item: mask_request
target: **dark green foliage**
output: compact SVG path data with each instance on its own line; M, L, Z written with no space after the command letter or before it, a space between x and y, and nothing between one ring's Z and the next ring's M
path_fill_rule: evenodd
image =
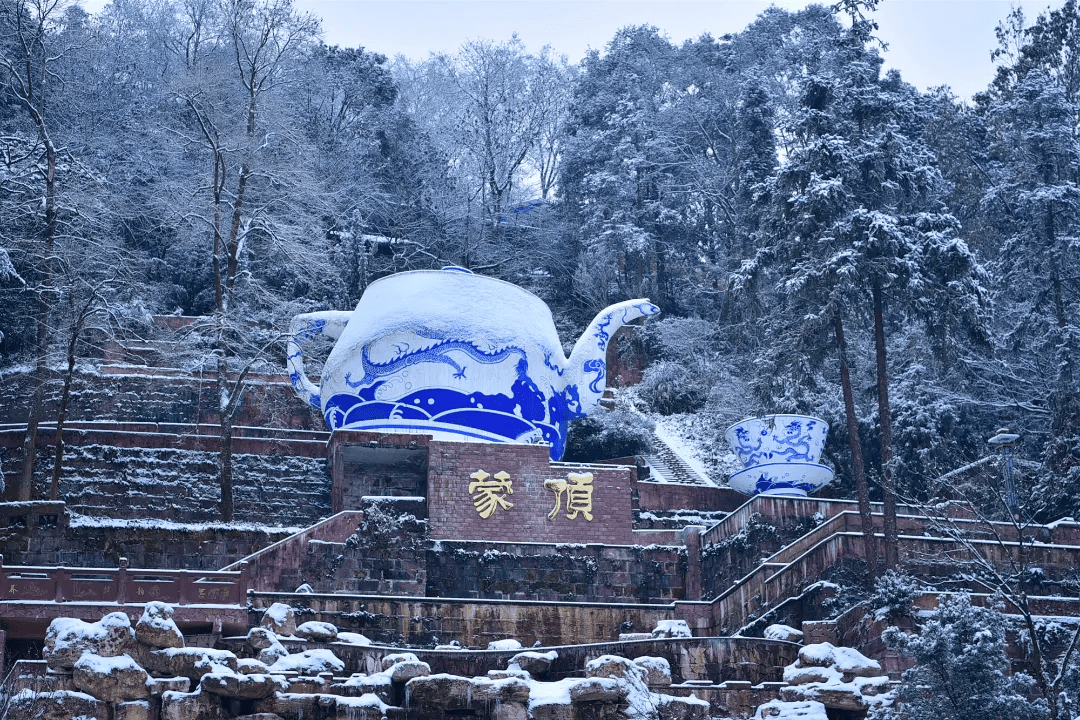
M607 459L625 457L646 453L651 449L651 438L654 427L653 423L637 413L618 409L608 412L601 412L572 422L564 460L568 462L594 462Z
M1024 673L1009 674L1009 662L1005 654L1006 628L1004 616L998 611L971 605L968 595L944 596L939 606L922 625L918 635L905 634L893 626L882 635L887 644L915 661L915 667L904 672L900 693L901 707L900 716L908 720L936 720L945 717L955 720L982 720L999 717L1021 720L1034 720L1048 716L1045 702L1030 700L1034 681Z

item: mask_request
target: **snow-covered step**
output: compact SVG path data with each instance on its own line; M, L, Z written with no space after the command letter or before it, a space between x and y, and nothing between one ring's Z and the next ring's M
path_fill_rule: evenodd
M659 435L654 433L653 438L653 452L642 457L650 468L650 475L655 481L679 484L702 485L714 485L711 481L697 471L687 462Z

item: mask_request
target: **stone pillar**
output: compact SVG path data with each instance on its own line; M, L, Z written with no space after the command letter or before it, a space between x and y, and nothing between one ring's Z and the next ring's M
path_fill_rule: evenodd
M701 543L701 533L705 530L705 526L689 525L682 529L683 540L687 554L687 566L685 580L685 599L689 601L698 601L702 599Z

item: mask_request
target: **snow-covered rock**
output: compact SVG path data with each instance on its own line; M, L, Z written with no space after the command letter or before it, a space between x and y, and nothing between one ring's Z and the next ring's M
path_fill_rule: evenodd
M296 631L295 612L292 607L284 603L273 603L265 612L260 623L262 627L267 628L279 636L290 637L294 635Z
M660 620L650 635L655 638L684 638L692 637L692 633L686 621L684 620Z
M368 646L372 645L372 641L362 634L350 632L343 632L339 631L336 636L335 640L336 642L362 646Z
M301 674L314 676L324 672L341 673L345 668L345 664L332 651L325 649L314 649L288 655L279 659L268 668L271 673L296 672Z
M107 720L110 716L107 704L85 693L68 691L36 692L28 689L24 689L12 697L7 709L7 717L16 718L33 718L37 720L71 720L76 717L85 720Z
M239 658L237 665L237 672L244 674L268 674L268 666L264 663L252 658Z
M282 645L273 631L264 627L259 627L250 629L247 638L247 642L256 653L258 661L267 665L271 665L289 654L286 648Z
M206 692L230 698L249 700L264 698L277 691L286 691L289 687L282 678L266 674L243 674L232 672L217 672L204 675L200 681L200 687Z
M825 707L822 703L814 701L804 701L790 702L778 700L773 700L758 707L753 720L765 720L772 717L778 720L828 720Z
M186 647L184 648L170 648L153 651L144 654L147 669L157 674L166 674L177 677L185 677L197 684L204 674L215 671L219 668L225 668L234 672L238 669L238 660L236 655L228 651L209 648Z
M45 636L43 655L50 669L57 671L69 671L86 651L102 657L114 657L122 655L135 655L137 646L129 618L123 612L109 613L99 621L91 623L72 618L57 618L51 622Z
M147 684L148 673L127 654L110 657L104 657L88 652L83 654L75 664L73 670L73 682L78 689L104 701L113 703L147 698L150 694Z
M784 669L784 680L790 684L781 690L781 699L790 702L818 702L829 708L857 712L862 712L871 706L892 704L893 694L889 690L889 678L883 674L879 663L851 648L834 646L829 643L819 643L801 647L798 660Z
M710 703L693 695L686 697L681 697L665 695L654 695L654 701L658 716L663 720L705 720L709 717Z
M871 677L881 675L882 671L880 663L863 655L853 648L833 646L831 643L825 642L805 646L801 648L795 665L799 667L831 667L844 675L846 682L853 677Z
M802 642L804 635L802 631L787 625L781 624L773 624L765 628L763 635L764 639L793 642Z
M172 618L174 610L171 605L161 602L153 601L146 604L142 615L135 626L135 638L140 643L155 648L162 648L185 647L185 642L183 636Z
M414 653L408 652L395 653L384 655L381 661L382 670L388 670L398 663L407 662L419 662L419 658Z
M309 621L297 626L295 633L298 637L317 642L332 642L338 636L338 631L336 626L330 623L317 621Z
M662 686L668 686L672 683L670 664L667 659L659 657L647 656L642 656L634 659L633 662L645 671L644 681L651 687Z
M498 650L502 651L509 650L517 650L522 648L522 644L517 639L500 639L488 643L487 648L489 650Z
M508 669L516 669L524 671L535 677L542 677L549 671L551 664L558 659L558 653L553 650L542 653L534 651L527 651L519 653L511 658L508 664Z

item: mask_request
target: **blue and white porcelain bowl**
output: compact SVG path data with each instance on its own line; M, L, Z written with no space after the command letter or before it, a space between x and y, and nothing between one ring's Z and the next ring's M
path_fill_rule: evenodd
M731 487L741 493L748 495L761 494L804 497L818 490L831 481L834 475L833 471L826 466L814 463L792 462L779 462L777 463L764 463L747 468L730 476L728 483Z
M815 417L796 415L772 415L741 420L729 427L724 437L747 469L766 463L817 463L823 450L829 426L824 420Z

